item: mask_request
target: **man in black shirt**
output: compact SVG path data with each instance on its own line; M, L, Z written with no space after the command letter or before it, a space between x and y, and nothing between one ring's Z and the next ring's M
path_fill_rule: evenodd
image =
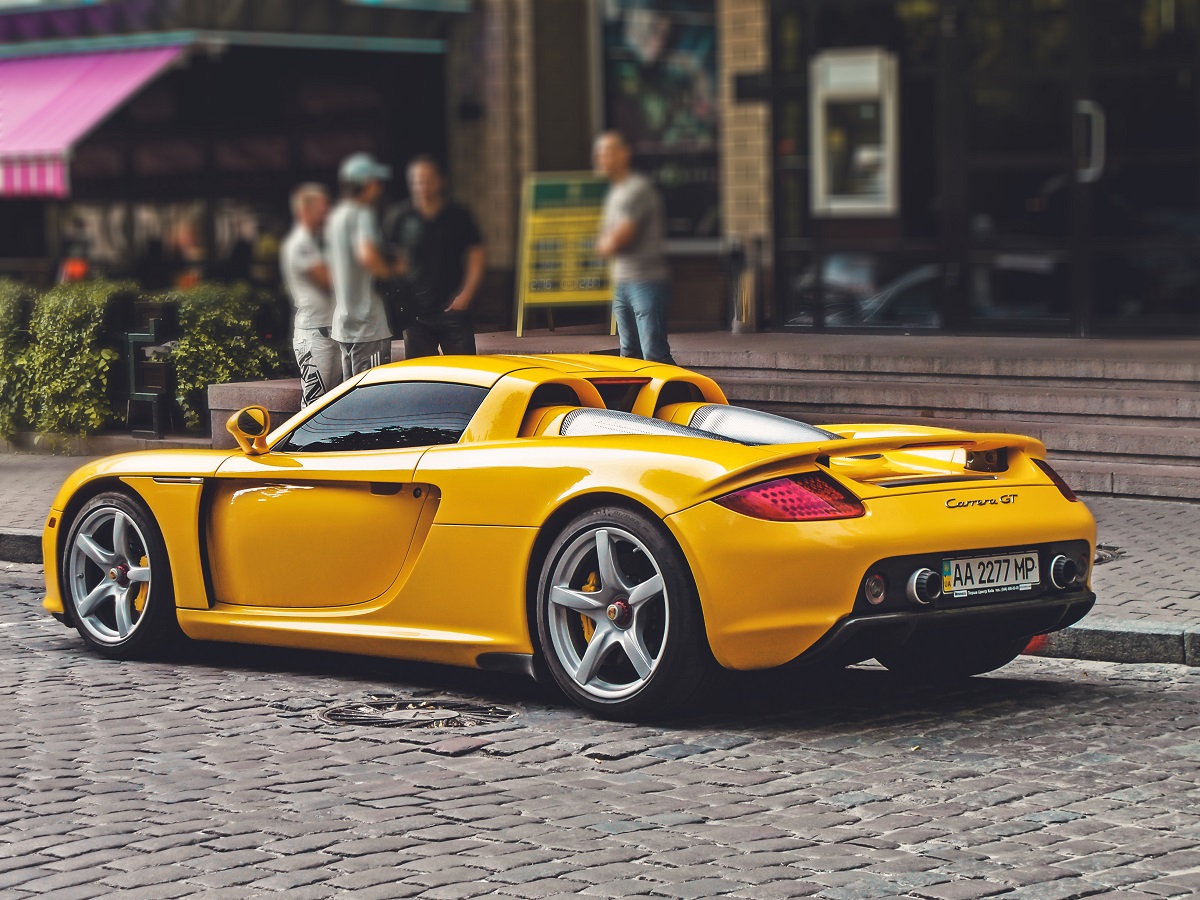
M418 156L409 164L407 172L411 200L393 210L385 224L385 238L401 255L406 276L411 286L415 319L404 331L405 358L437 355L439 347L444 354L476 354L475 341L469 308L483 278L486 260L482 237L472 215L466 207L445 197L442 173L435 160L428 156Z

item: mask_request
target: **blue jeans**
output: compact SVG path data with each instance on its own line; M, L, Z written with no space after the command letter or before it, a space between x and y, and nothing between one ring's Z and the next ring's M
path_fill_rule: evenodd
M670 297L670 289L668 281L618 281L615 286L614 309L622 357L640 358L651 361L674 364L667 337L667 314Z

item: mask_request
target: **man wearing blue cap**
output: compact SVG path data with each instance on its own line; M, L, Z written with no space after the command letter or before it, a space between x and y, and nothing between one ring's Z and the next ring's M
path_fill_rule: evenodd
M399 274L399 268L388 261L382 251L382 240L374 207L382 192L382 182L391 177L391 167L381 164L368 153L357 153L345 159L339 169L341 199L330 215L325 231L326 249L335 304L331 337L340 344L343 378L347 379L369 368L391 362L391 331L383 302L374 290L372 278L387 279Z

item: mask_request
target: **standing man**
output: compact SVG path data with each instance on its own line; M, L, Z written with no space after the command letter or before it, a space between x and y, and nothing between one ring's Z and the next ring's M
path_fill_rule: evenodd
M374 207L382 193L382 182L391 177L391 168L379 163L370 154L360 153L346 158L339 168L340 200L329 217L325 232L328 259L335 306L331 335L340 346L343 380L369 368L391 362L391 332L383 303L373 288L372 277L384 279L392 277L399 271L382 253L382 242Z
M341 348L331 337L334 310L330 286L330 272L320 245L320 238L329 207L328 195L322 185L306 182L293 191L291 202L295 223L280 249L280 270L294 309L293 348L301 374L302 406L306 407L342 381Z
M611 130L600 135L594 144L594 163L596 172L610 181L610 187L605 200L601 231L596 244L599 253L612 260L612 277L615 285L614 306L621 356L674 364L667 337L667 315L670 299L669 270L665 256L664 210L661 197L646 177L630 169L630 149L620 133Z
M476 354L476 343L469 308L483 278L486 256L482 238L474 219L467 207L445 197L445 182L437 162L431 156L421 155L411 160L407 172L411 201L398 207L389 217L387 230L390 243L398 249L411 286L416 310L416 319L404 332L406 358L436 355L440 349L445 354Z

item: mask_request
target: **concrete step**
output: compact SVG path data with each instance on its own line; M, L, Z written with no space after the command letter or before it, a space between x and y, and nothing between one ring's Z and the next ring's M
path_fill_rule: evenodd
M1051 342L1023 341L1019 346L1007 339L951 339L949 343L922 339L925 352L913 353L898 349L898 341L832 341L818 339L822 344L856 346L849 351L814 349L815 341L768 344L764 341L744 342L752 345L740 349L734 339L725 342L727 346L698 348L681 345L674 355L680 365L695 368L713 368L827 372L856 372L880 374L992 377L1032 379L1089 379L1105 382L1139 382L1184 387L1200 384L1200 360L1176 356L1156 360L1148 350L1140 358L1096 354L1091 342ZM972 352L954 352L956 343L969 344ZM1043 343L1047 353L1038 352Z
M720 374L702 370L720 383L731 401L760 404L785 404L798 410L837 411L852 416L859 410L884 415L917 414L966 418L1096 422L1098 417L1122 424L1185 424L1200 427L1200 393L1163 390L1062 386L1051 389L1002 382L928 381L903 381L895 379L844 378L837 374L813 378L780 377L778 373L763 373L759 376Z
M824 412L792 409L785 405L758 405L753 407L820 425L850 422L883 422L1017 433L1038 437L1055 455L1089 459L1108 459L1114 462L1140 462L1199 467L1200 427L1125 425L1045 422L1011 419L987 419L976 417L932 416L868 413L851 418L840 411Z
M882 422L962 428L968 430L998 430L1034 436L1046 443L1050 461L1072 488L1081 493L1195 501L1200 501L1200 457L1188 453L1174 459L1161 453L1135 453L1124 456L1110 452L1113 447L1142 448L1148 451L1167 449L1181 453L1187 446L1200 446L1200 429L1162 427L1102 426L1089 430L1084 427L1028 422L935 418L915 416L899 417L864 415L853 421ZM802 418L815 425L850 421L838 415L810 415ZM757 406L777 414L789 415L783 408Z
M1102 461L1084 461L1060 458L1050 453L1050 462L1074 490L1085 493L1161 499L1200 501L1200 467L1137 464Z
M920 384L960 384L980 386L1004 385L1023 390L1043 392L1058 388L1078 388L1100 390L1126 390L1190 394L1200 396L1200 382L1159 381L1148 379L1132 379L1077 377L1069 375L1028 377L1003 374L983 374L957 371L956 367L944 372L939 360L934 360L930 369L923 371L892 370L890 358L877 361L875 369L840 369L823 358L806 361L804 366L781 369L760 366L732 367L693 365L687 367L703 371L720 382L730 378L744 378L808 384L817 381L854 381L876 383L886 380Z
M19 432L6 441L0 439L0 453L10 453L15 452L87 457L112 455L127 452L151 449L206 449L212 446L208 436L181 435L168 435L161 439L136 437L129 433L103 433L85 436L71 435L38 435L31 432Z

